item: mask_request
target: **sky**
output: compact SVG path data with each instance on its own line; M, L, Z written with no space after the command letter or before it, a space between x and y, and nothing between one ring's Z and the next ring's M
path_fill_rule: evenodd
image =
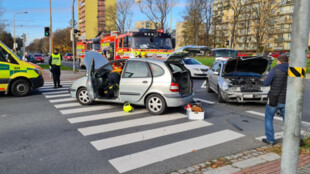
M16 36L21 36L24 32L27 37L26 45L30 44L34 39L38 39L44 37L44 27L49 26L50 21L49 8L49 0L0 0L0 2L4 11L2 18L4 20L9 24L7 30L13 34L13 30L14 26L13 21L15 13L28 12L27 14L17 14L15 20L16 32ZM65 28L69 26L69 22L72 17L72 0L51 0L52 4L52 17L53 31ZM173 9L173 20L172 25L174 29L177 23L183 21L183 19L186 3L187 0L173 0L176 5ZM145 15L141 13L138 6L134 5L133 8L134 13L132 21L132 27L136 21L141 21L149 19ZM75 20L77 20L77 0L76 0L75 5ZM167 21L168 21L166 25L170 27L170 13ZM134 4L135 0L132 0Z

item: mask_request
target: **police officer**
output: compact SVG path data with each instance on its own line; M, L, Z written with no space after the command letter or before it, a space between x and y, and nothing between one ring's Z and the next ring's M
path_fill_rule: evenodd
M60 76L61 72L60 70L62 58L61 54L59 53L59 49L55 48L53 53L51 55L49 59L49 65L51 66L51 70L53 77L54 84L54 88L60 88L63 86L61 85L60 84Z

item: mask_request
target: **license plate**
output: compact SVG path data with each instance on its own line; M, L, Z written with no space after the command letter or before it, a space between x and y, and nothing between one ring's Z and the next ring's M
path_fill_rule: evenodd
M253 94L245 94L244 93L243 98L253 98Z

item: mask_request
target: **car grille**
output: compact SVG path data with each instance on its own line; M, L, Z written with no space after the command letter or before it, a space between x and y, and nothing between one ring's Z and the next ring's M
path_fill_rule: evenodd
M207 69L199 69L203 72L207 72L209 70Z

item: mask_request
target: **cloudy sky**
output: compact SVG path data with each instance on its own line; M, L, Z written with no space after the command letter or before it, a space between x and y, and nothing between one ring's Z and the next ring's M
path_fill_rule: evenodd
M15 19L16 31L16 35L21 36L24 32L27 36L27 45L34 39L43 37L44 31L43 31L45 26L49 26L49 0L0 0L1 4L4 9L4 13L2 19L6 21L9 25L7 29L9 31L13 34L13 22L14 14L22 12L28 12L28 14L17 14ZM53 26L53 30L65 28L69 26L69 22L72 18L71 11L72 4L72 0L52 0L52 8ZM185 5L186 0L174 0L177 4L173 10L173 28L175 28L177 22L181 22L184 15ZM144 20L148 19L142 14L140 12L139 8L134 4L134 15L132 20L134 25L134 22ZM169 15L168 21L170 21L170 13ZM77 11L75 16L77 19ZM74 5L77 6L77 1ZM169 26L169 23L166 24Z

